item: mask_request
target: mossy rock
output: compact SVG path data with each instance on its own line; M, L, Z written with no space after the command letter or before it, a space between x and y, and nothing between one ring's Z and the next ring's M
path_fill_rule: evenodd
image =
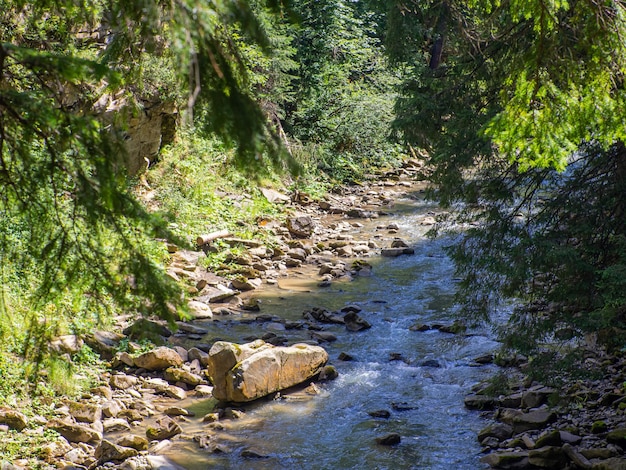
M607 434L606 438L609 443L616 444L622 447L626 446L626 428L619 428L612 431Z
M594 434L600 434L606 432L608 429L607 424L603 421L596 421L592 424L591 429L591 433Z

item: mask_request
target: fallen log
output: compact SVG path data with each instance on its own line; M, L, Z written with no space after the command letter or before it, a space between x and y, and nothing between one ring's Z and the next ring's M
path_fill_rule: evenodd
M198 246L202 246L209 243L214 240L221 238L227 237L232 235L229 230L223 229L225 230L221 230L198 236L196 242Z

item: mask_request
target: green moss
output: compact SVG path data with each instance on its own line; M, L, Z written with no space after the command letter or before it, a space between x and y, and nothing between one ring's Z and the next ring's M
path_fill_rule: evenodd
M596 434L600 434L606 432L608 429L607 425L604 421L598 420L600 421L595 421L592 425L591 429L591 433Z

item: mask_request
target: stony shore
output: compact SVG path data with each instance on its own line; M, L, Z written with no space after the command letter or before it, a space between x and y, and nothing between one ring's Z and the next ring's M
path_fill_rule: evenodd
M322 287L369 273L368 256L379 255L393 257L412 253L394 223L374 224L378 216L392 211L396 198L421 190L414 177L420 172L419 162L408 162L403 169L384 175L375 185L350 187L346 191L315 202L303 194L285 195L268 190L266 197L277 204L289 204L293 211L286 221L259 220L259 227L272 233L274 242L270 245L256 240L239 240L224 233L190 252L170 245L171 259L168 274L185 285L190 294L189 308L192 318L178 322L176 332L156 319L118 318L118 332L99 331L87 338L61 337L50 346L62 354L71 354L85 342L111 362L110 371L101 377L101 383L78 401L59 403L55 419L27 418L17 409L0 408L0 431L12 428L35 434L53 428L61 437L48 443L41 451L42 468L88 469L111 468L142 470L173 468L163 456L175 440L186 440L210 452L229 452L228 446L215 437L246 416L245 407L214 401L212 408L203 411L203 432L188 428L193 403L212 399L212 388L207 371L211 344L203 343L211 322L235 321L261 325L257 338L277 347L297 342L323 346L334 337L322 327L327 323L341 323L351 331L369 327L359 316L358 308L333 313L318 308L305 313L300 321L290 321L264 313L254 294L264 287L312 277ZM480 385L467 396L466 407L482 411L490 424L477 437L485 452L484 463L496 469L626 469L626 418L625 359L589 351L584 367L606 370L604 380L578 381L558 390L524 380L523 359L502 369L510 376L519 376L517 388L507 395L492 396L486 384ZM208 251L233 249L228 272L213 273L200 266ZM301 400L320 392L315 382L334 378L332 366L292 393ZM148 352L142 350L135 339L148 331L165 345ZM3 464L2 470L30 468L24 461ZM401 436L380 436L383 445L395 445ZM436 224L435 213L425 215L421 222L426 227ZM262 458L252 447L241 455L246 458ZM446 331L462 334L463 328L438 325ZM120 341L128 341L128 352L118 353ZM358 231L366 220L372 230ZM476 359L483 363L492 362L492 357Z

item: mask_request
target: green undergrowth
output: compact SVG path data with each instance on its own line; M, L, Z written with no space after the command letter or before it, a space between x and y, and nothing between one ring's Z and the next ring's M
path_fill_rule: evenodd
M284 189L278 177L269 172L265 175L249 174L235 170L232 163L234 156L217 141L189 133L178 138L177 142L163 151L157 164L144 176L146 184L138 186L139 191L148 206L153 210L162 212L170 222L171 230L193 246L197 236L225 229L237 237L267 239L266 235L259 227L259 221L277 218L281 212L280 206L267 201L260 191L260 187L272 188L278 190Z

